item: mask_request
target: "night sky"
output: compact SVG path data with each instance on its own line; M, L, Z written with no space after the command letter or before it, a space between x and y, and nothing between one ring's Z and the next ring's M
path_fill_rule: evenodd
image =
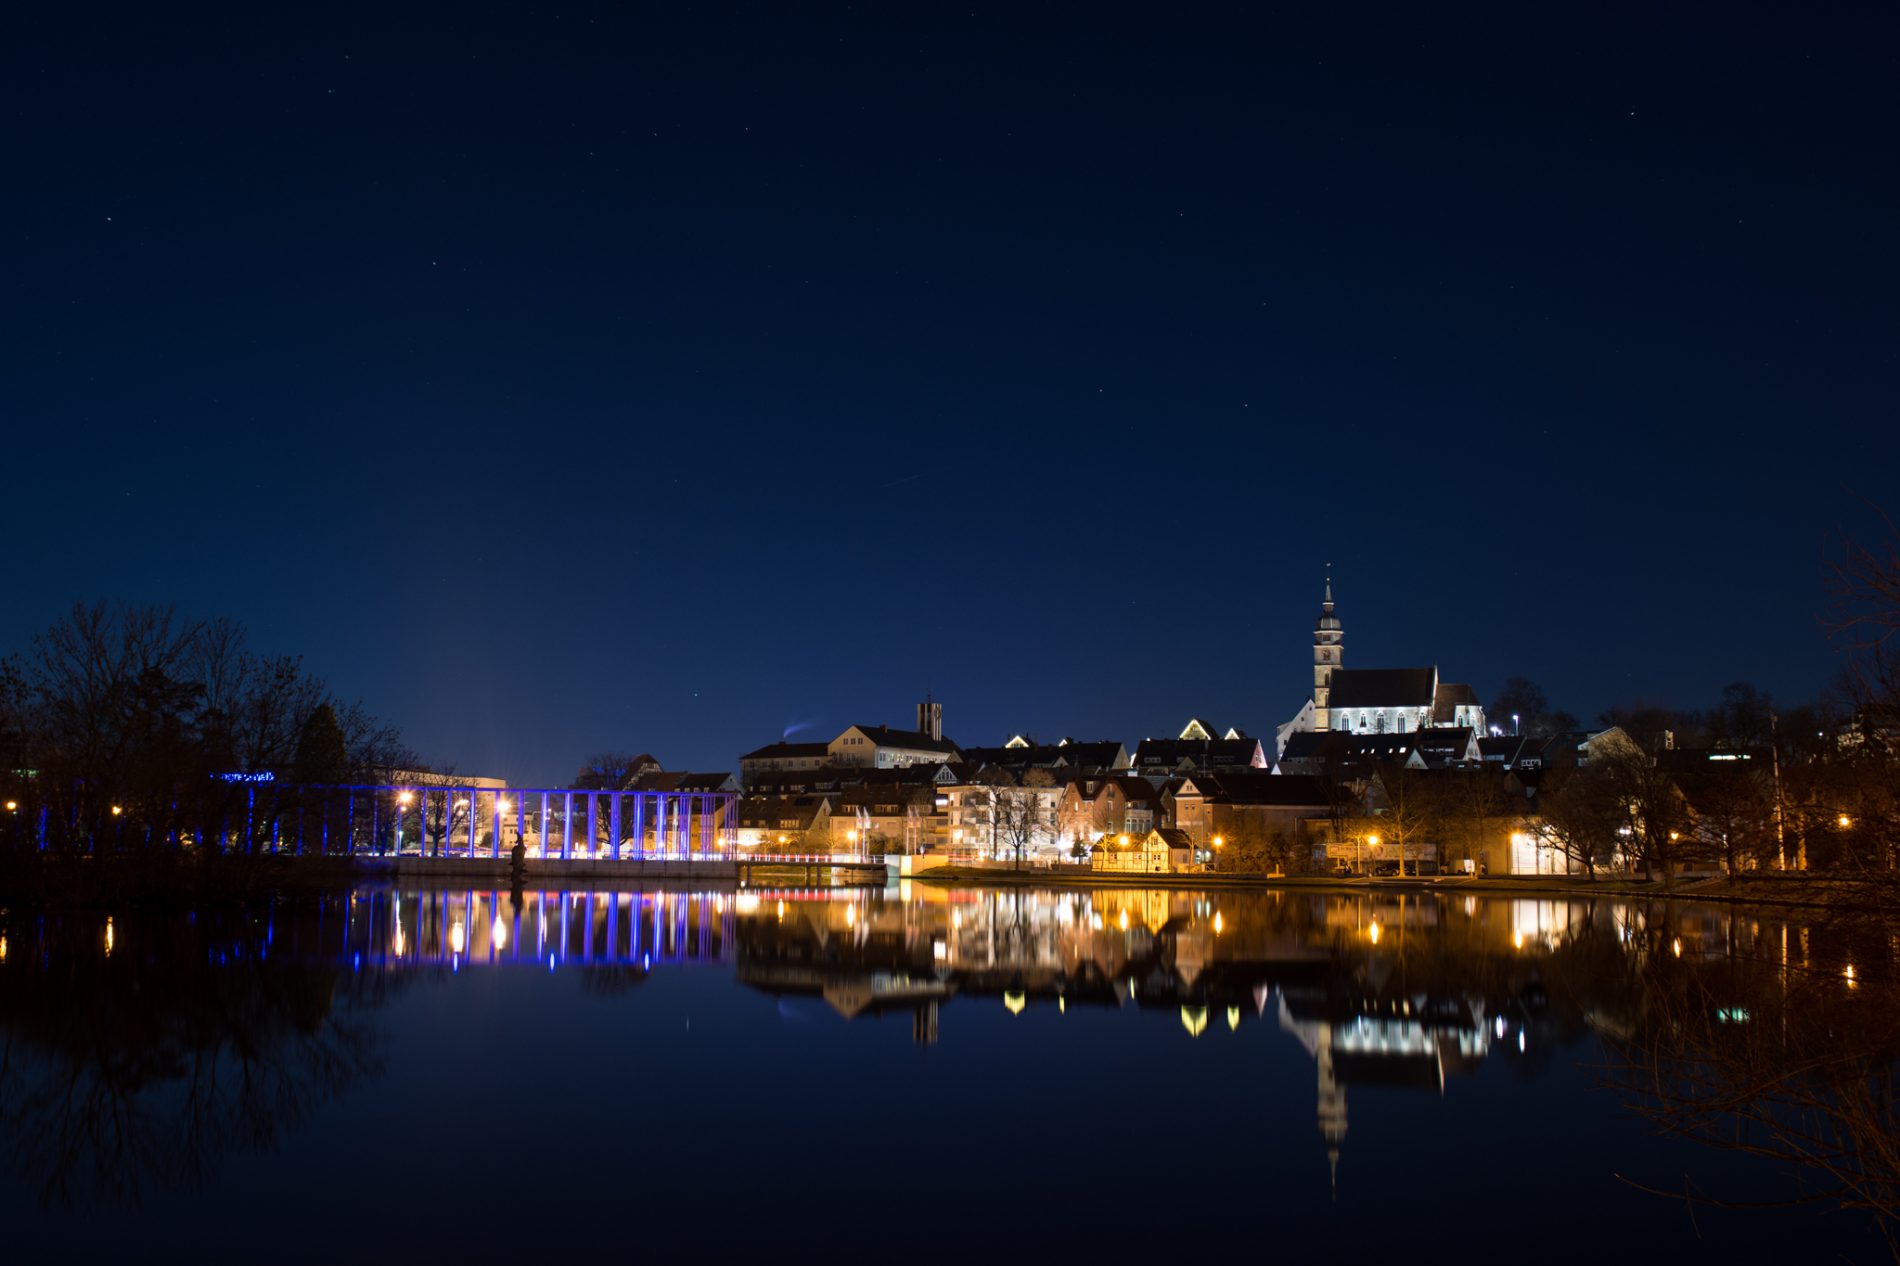
M17 647L79 597L175 602L188 615L230 614L399 726L427 760L523 781L564 779L591 749L651 750L670 767L719 768L790 729L822 739L853 721L905 724L930 688L959 742L1171 734L1190 713L1267 734L1307 697L1321 576L1332 563L1350 668L1433 662L1486 695L1521 673L1580 716L1638 696L1702 706L1738 677L1796 703L1833 677L1822 566L1834 533L1874 531L1866 497L1896 508L1896 9L1521 5L1449 16L1411 5L975 7L458 5L53 7L11 15L0 49L0 403L6 464L0 646Z

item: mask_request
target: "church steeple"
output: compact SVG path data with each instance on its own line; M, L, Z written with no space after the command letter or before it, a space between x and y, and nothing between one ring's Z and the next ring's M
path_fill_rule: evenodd
M1330 682L1334 670L1340 666L1342 653L1343 627L1335 612L1335 605L1331 588L1329 563L1321 614L1316 622L1314 634L1315 651L1314 702L1316 731L1323 732L1330 730Z

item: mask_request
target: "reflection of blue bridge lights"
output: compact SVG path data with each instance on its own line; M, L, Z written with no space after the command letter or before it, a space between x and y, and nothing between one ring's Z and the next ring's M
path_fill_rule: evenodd
M368 889L347 900L328 899L319 921L341 916L341 940L329 940L331 954L352 967L448 968L455 975L464 967L546 964L551 972L566 966L617 966L649 972L657 966L691 962L731 961L740 911L729 893L594 891L547 891L528 893L517 910L508 891L402 892Z

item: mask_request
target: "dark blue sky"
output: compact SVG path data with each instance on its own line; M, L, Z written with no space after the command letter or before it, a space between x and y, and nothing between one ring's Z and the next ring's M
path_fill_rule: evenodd
M1430 662L1486 692L1521 672L1580 715L1640 695L1696 706L1741 677L1794 701L1832 676L1821 565L1832 532L1865 532L1896 471L1895 10L1516 6L1447 17L1410 6L984 8L675 6L647 16L566 4L66 10L10 29L0 55L6 162L0 213L0 407L6 419L2 644L16 646L77 597L175 601L189 614L229 613L396 722L428 759L524 780L561 778L592 748L650 749L672 766L723 767L793 723L902 722L928 686L960 742L996 742L1012 730L1136 740L1198 712L1263 733L1305 699L1321 569L1333 561L1350 666Z

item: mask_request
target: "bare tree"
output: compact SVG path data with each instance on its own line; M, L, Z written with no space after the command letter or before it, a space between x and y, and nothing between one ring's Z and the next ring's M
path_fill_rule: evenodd
M1589 766L1566 766L1546 770L1539 785L1534 804L1541 838L1573 863L1582 867L1592 882L1599 868L1608 865L1621 845L1629 818L1615 785L1604 772Z

